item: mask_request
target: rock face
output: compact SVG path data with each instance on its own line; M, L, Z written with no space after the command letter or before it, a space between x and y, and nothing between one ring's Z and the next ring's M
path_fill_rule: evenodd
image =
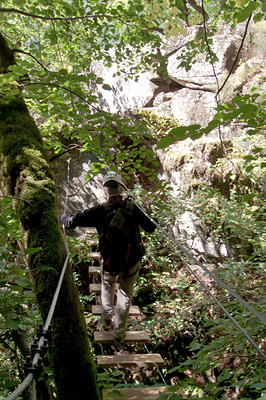
M112 113L125 114L136 110L147 109L161 115L172 116L179 125L186 125L199 124L203 127L207 125L214 115L217 104L216 94L218 89L227 77L231 73L225 88L220 93L221 101L225 102L237 94L248 93L251 87L258 85L262 88L266 86L266 44L265 40L266 22L262 21L250 27L243 47L237 60L236 59L246 25L240 26L233 32L229 27L219 26L217 33L213 37L213 43L212 48L219 59L212 64L206 60L206 54L198 54L196 61L188 71L179 64L185 44L190 40L195 40L196 28L190 30L187 37L179 36L170 38L167 42L164 50L160 50L160 55L165 59L169 76L167 80L152 72L142 73L137 81L124 79L123 75L115 76L119 66L108 68L99 63L91 65L93 72L112 87L111 91L95 88L95 92L103 109ZM190 139L174 144L167 149L156 152L162 164L162 173L161 178L171 182L174 194L180 189L187 189L192 186L206 181L206 172L214 163L219 153L220 139L216 131L209 135L194 142ZM73 153L73 159L70 163L70 170L69 181L67 177L67 162L64 166L55 165L55 170L68 181L67 188L70 196L68 200L68 212L75 212L104 199L101 190L101 177L88 183L84 181L88 163L92 156L88 154L79 155L79 160ZM200 238L201 234L196 225L193 216L187 214L178 223L176 229L185 236ZM201 239L191 241L199 253L208 252L218 259L227 255L228 249L205 244ZM231 129L222 129L223 140L230 140L236 136L241 136L242 132L239 128ZM58 192L62 211L64 200L61 188Z
M104 194L102 186L102 175L100 174L95 177L87 177L87 173L89 169L89 165L92 160L95 160L95 156L89 153L81 153L72 149L69 155L52 163L52 168L55 176L56 186L56 192L58 213L62 213L73 214L84 211L85 209L103 202L106 200ZM75 228L77 229L68 231L68 235L77 236L84 234L86 230L85 228Z
M196 32L195 28L191 29L186 37L180 36L170 38L166 44L166 49L160 52L166 63L169 76L167 81L155 73L149 72L141 75L138 81L126 80L122 76L118 77L113 75L118 71L118 65L107 69L98 64L93 64L92 68L95 73L103 78L105 82L112 86L112 91L103 91L98 89L96 93L101 101L102 107L108 111L121 113L146 107L152 108L156 112L169 114L182 124L188 125L196 123L206 126L213 115L216 104L215 95L218 89L217 82L222 81L231 68L241 41L241 32L231 32L229 28L222 26L213 38L213 49L219 60L212 64L206 60L206 54L198 54L189 71L180 65L184 47L190 40L195 40Z

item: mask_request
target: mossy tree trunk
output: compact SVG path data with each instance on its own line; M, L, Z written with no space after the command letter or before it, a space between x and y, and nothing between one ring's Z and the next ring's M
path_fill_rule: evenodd
M30 265L37 300L43 320L45 321L52 301L64 260L64 246L55 207L55 186L49 163L44 150L40 133L23 100L17 91L16 98L7 97L0 99L0 147L2 186L4 193L25 199L30 203L19 201L17 205L17 211L23 227L27 232L28 247L41 247L40 251L31 256ZM52 325L53 333L50 354L57 391L57 396L59 400L81 399L86 397L86 392L91 400L100 400L99 390L97 385L96 370L87 336L85 321L70 268L68 266L55 310ZM14 64L15 60L4 38L0 32L0 73L5 74L9 65Z

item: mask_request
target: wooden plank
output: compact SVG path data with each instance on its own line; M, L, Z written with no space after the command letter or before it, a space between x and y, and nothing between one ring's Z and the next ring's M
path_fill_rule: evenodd
M97 275L101 274L101 267L97 266L89 266L88 271L89 275Z
M134 316L140 315L141 314L140 310L138 306L130 306L129 315ZM102 306L100 305L92 305L92 314L97 315L101 315L102 311ZM89 267L92 268L99 268L97 267ZM115 305L114 307L114 313L115 311Z
M126 367L141 367L141 368L149 366L159 366L161 367L165 364L160 354L154 353L156 354L152 354L127 354L103 356L97 356L97 365L102 368L115 367L125 368Z
M145 343L150 341L150 339L149 334L145 331L125 331L126 335L123 341L123 342L128 343L137 343L135 342L141 343ZM110 343L114 342L114 335L112 331L95 331L94 334L94 342L97 343Z
M98 233L96 228L92 227L86 229L86 234L90 235L91 234L97 234Z
M87 252L87 257L92 259L96 259L100 258L101 255L100 252L89 252L88 254Z
M124 400L155 400L159 397L160 393L169 393L178 395L180 394L184 395L182 389L178 389L174 392L169 390L170 388L166 386L158 386L154 387L142 387L122 388L104 389L102 392L102 400L112 400L120 398Z
M90 284L89 287L91 293L97 293L101 292L101 284ZM115 289L116 290L118 290L119 284L116 284Z

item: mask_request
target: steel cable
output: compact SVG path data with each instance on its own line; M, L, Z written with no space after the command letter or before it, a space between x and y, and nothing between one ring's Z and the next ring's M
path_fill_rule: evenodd
M182 261L186 267L195 277L198 281L204 288L211 297L218 305L227 316L233 323L237 328L246 338L250 343L262 357L266 362L266 355L262 351L250 337L247 333L230 314L215 296L211 292L205 284L201 280L177 251L173 244L174 243L187 257L191 259L205 271L212 279L218 283L225 289L237 300L252 313L261 321L266 325L266 320L264 316L256 310L247 302L243 299L233 290L227 285L219 278L210 271L200 262L187 250L182 246L170 235L153 219L152 219L141 205L137 203L132 193L126 188L127 191L137 207L145 214L168 239L170 244L174 251L179 257Z
M44 327L44 332L47 332L51 324L52 319L60 291L65 273L68 264L69 258L69 249L66 237L65 228L63 225L63 232L64 242L66 250L66 257L64 263L56 289L53 298L46 321ZM24 380L18 387L18 388L7 397L6 400L13 400L17 398L30 384L34 378L34 373L29 373ZM38 362L38 361L41 356L40 352L36 352L33 359L32 364L34 367ZM45 336L41 336L38 343L38 350L42 348L45 340ZM68 195L66 194L64 211L66 211L67 201ZM70 159L67 160L68 164L68 181L69 179L69 175Z

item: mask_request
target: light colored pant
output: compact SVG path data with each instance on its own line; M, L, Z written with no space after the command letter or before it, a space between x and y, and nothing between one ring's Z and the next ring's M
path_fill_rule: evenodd
M103 325L111 321L113 314L113 310L115 295L115 286L118 278L119 287L117 293L114 327L113 329L115 338L125 338L125 330L132 298L134 286L138 276L141 264L139 260L139 262L129 269L126 275L120 273L118 277L116 276L112 276L106 272L102 273L101 289L102 299L102 319Z

